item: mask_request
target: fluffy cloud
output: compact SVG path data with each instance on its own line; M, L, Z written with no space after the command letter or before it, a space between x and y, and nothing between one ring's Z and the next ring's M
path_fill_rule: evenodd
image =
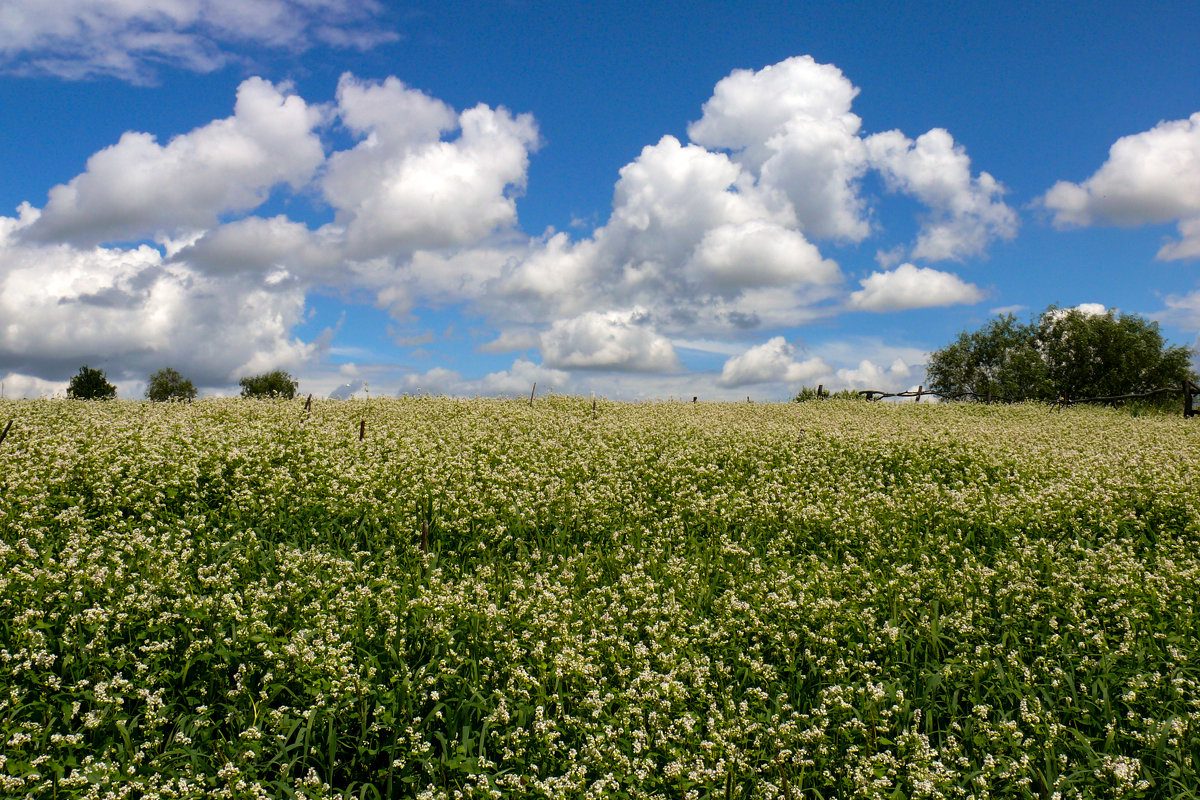
M795 349L780 336L752 348L740 355L727 360L717 381L723 388L775 382L798 383L831 373L832 368L820 358L811 358L801 362L795 360Z
M233 115L161 143L134 132L89 159L85 172L51 192L45 208L6 222L0 261L5 303L33 310L40 350L17 337L0 338L0 368L47 377L102 351L130 375L169 363L211 387L247 371L307 364L327 391L348 380L312 362L326 344L293 338L311 292L334 291L345 297L368 297L400 321L415 308L457 307L503 334L483 351L541 350L542 364L518 359L510 369L472 380L444 367L403 378L425 390L492 393L537 381L579 387L601 378L647 389L655 372L668 375L660 385L689 389L670 338L732 342L720 384L727 389L753 383L786 384L832 369L818 358L800 362L780 337L744 352L745 344L845 309L842 269L813 243L818 236L856 243L872 233L872 212L858 192L866 170L880 169L892 188L916 196L931 212L915 251L924 258L963 257L1006 231L999 186L985 173L973 178L965 152L942 130L911 140L896 131L863 139L851 105L858 90L836 69L805 56L754 72L738 71L719 83L685 143L666 135L618 172L609 219L583 239L552 231L530 238L518 229L516 207L539 136L532 117L480 104L462 112L397 80L368 81L344 75L329 106L312 106L286 89L254 77L241 85ZM886 310L978 300L980 290L946 273L906 265L870 276L850 298L850 307ZM334 219L321 226L253 211L283 189L328 203ZM35 285L34 262L48 275ZM330 143L347 137L344 149L330 151ZM159 247L127 245L152 239Z
M981 301L985 295L978 287L963 281L953 274L929 268L919 268L910 263L905 263L890 271L876 272L860 281L861 289L851 294L849 308L881 312L975 303Z
M718 83L700 118L688 128L692 141L707 147L732 151L734 161L754 175L759 189L781 191L789 200L801 231L812 237L859 241L871 234L870 211L860 193L860 180L870 168L880 172L891 189L913 196L930 209L910 257L931 260L959 259L980 254L991 240L1015 236L1017 216L1002 200L1003 187L986 171L973 178L965 150L943 129L934 129L912 140L897 130L862 137L861 120L850 108L859 90L835 67L802 55L756 71L737 70Z
M689 126L690 145L667 135L620 170L609 220L581 242L559 232L529 244L528 252L516 255L482 301L490 314L497 317L519 307L523 320L548 325L601 308L641 308L656 331L686 338L732 335L740 338L751 330L792 326L833 313L843 274L837 264L821 254L812 236L856 242L871 234L871 210L860 195L860 180L870 168L880 172L891 189L914 197L929 209L915 245L897 250L925 260L960 259L981 253L990 240L1015 235L1016 213L1002 201L1003 189L987 172L972 175L970 160L949 134L937 128L912 141L897 130L864 138L850 106L859 90L835 67L798 56L757 71L737 70L717 84L699 119ZM978 301L980 290L945 273L909 267L871 277L857 297L856 306L880 310ZM933 294L919 297L903 294L908 283Z
M756 190L751 178L725 155L711 152L695 145L684 145L672 136L665 136L655 145L646 147L635 161L622 168L614 190L614 212L607 226L597 234L597 239L624 268L625 285L633 288L664 275L664 271L682 265L707 231L721 225L736 225L760 219L786 225L793 217L781 198Z
M808 307L832 296L841 276L836 263L824 257L796 228L790 205L782 194L757 187L752 177L725 155L667 137L644 149L636 160L622 168L614 192L612 216L591 238L575 243L561 232L533 245L507 268L486 302L497 311L519 304L528 319L548 322L579 315L598 307L641 307L657 329L674 332L736 331L784 319L790 323L812 316Z
M0 379L0 397L14 399L42 398L64 396L69 385L68 381L49 381L30 375L13 372L9 372Z
M913 140L898 131L890 131L869 136L865 142L872 166L881 172L888 186L894 190L913 196L929 208L929 218L923 222L911 257L930 260L960 259L981 254L993 238L1012 238L1016 234L1017 220L1015 212L1001 200L1004 189L987 171L972 178L969 157L946 130L935 128Z
M147 245L134 248L75 247L67 244L45 245L23 241L19 234L37 215L27 207L19 219L0 217L0 319L8 320L0 330L0 368L53 381L74 372L82 362L108 369L113 379L139 377L168 364L205 386L225 386L243 374L302 364L314 356L319 345L296 340L290 331L300 321L306 299L302 290L286 283L271 285L238 277L212 279L181 264L167 263L160 251Z
M538 136L531 118L480 106L461 113L394 80L368 84L347 76L339 84L336 114L358 143L325 159L318 110L262 79L249 79L239 88L234 114L160 144L147 135L132 133L89 159L85 173L52 190L44 210L24 205L18 218L0 217L0 314L17 321L0 332L0 369L57 378L83 361L112 365L114 376L136 376L168 362L204 386L226 385L242 373L309 363L325 346L319 341L301 342L289 333L302 320L308 293L326 286L347 293L366 290L399 317L415 303L458 303L478 296L524 242L510 229L516 221L512 194L524 184L528 155ZM257 208L278 183L302 191L318 175L338 218L316 230L285 216L248 216L218 225L219 218ZM160 247L110 245L154 237Z
M1200 258L1200 217L1192 219L1179 221L1178 226L1180 237L1178 241L1166 244L1158 251L1157 258L1164 260L1176 260Z
M534 363L526 359L517 359L509 369L492 372L478 379L464 379L458 371L437 367L422 373L410 373L402 377L400 394L424 393L463 396L528 395L535 383L543 392L564 388L570 379L569 373Z
M842 277L836 262L822 258L820 252L798 232L760 219L738 225L724 225L709 229L695 249L686 269L698 284L712 287L717 293L736 292L745 288L775 287L796 284L829 284L837 282Z
M516 225L515 193L524 188L530 152L538 145L538 132L532 117L479 105L456 115L442 103L393 79L378 83L366 83L345 75L338 86L338 114L348 128L362 139L354 148L331 155L321 186L327 199L337 210L337 225L344 227L349 257L361 259L399 252L471 244L498 230ZM442 140L442 133L459 129L459 136L451 141Z
M234 58L229 46L253 45L300 51L319 42L341 47L367 48L398 38L394 32L366 28L363 24L374 19L382 7L376 0L120 0L56 0L51 11L43 0L7 0L0 12L0 66L9 70L72 79L111 76L143 84L154 79L156 66L167 64L198 72L215 71Z
M732 150L738 162L760 178L763 185L781 189L792 203L802 230L814 236L859 241L867 236L870 229L856 183L866 168L866 151L858 134L862 121L849 110L859 90L833 65L817 63L811 56L793 57L758 71L736 70L716 85L712 98L704 104L702 118L688 126L690 140L705 147Z
M871 360L862 359L856 368L839 369L836 373L837 380L843 385L852 389L869 389L892 392L904 390L913 376L913 370L905 360L898 357L887 368Z
M526 359L517 359L509 369L490 373L478 381L470 384L478 393L486 395L505 394L523 394L531 389L535 382L544 391L563 390L570 379L569 373L532 362Z
M1060 227L1083 226L1101 223L1132 225L1178 222L1180 241L1165 245L1157 255L1164 260L1200 257L1200 111L1186 119L1160 123L1150 130L1118 139L1110 149L1108 158L1095 174L1080 184L1060 180L1040 199L1044 206L1054 212L1054 223Z
M558 368L613 369L637 371L673 371L678 365L676 354L669 340L654 331L643 310L635 309L630 311L601 313L590 312L574 318L556 321L541 337L540 343L545 365Z
M305 184L324 160L323 145L313 129L319 114L296 95L288 95L262 78L250 78L239 86L234 115L173 138L165 147L147 133L125 133L117 143L96 153L88 160L86 171L66 184L52 188L40 220L28 232L40 241L67 241L86 245L142 238L213 226L221 213L248 210L260 205L273 185L285 183L297 188Z
M188 243L172 254L174 260L187 263L212 275L222 275L238 273L268 273L286 270L300 277L317 278L332 268L339 260L337 243L311 231L307 226L280 215L269 218L251 216L216 228Z

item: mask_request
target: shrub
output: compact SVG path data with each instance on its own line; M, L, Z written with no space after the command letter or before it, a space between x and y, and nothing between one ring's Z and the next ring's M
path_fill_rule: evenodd
M818 393L819 388L802 387L800 391L793 397L793 402L806 402L819 399L848 399L861 400L865 399L863 395L856 391L851 389L845 389L832 392L822 390Z

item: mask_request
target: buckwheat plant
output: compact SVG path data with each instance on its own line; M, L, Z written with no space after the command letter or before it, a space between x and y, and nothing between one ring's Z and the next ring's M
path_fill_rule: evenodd
M1200 422L1093 408L865 403L838 399L799 404L610 403L554 396L527 400L413 398L315 403L307 416L295 401L204 400L187 404L0 400L0 420L15 422L0 450L0 796L36 798L787 798L1183 798L1200 796L1200 470Z

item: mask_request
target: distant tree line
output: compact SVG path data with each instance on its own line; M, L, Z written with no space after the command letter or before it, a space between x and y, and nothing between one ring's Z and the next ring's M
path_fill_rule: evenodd
M1138 316L1109 310L1099 314L1053 306L1023 324L1012 313L999 316L977 330L962 332L954 342L932 353L927 367L927 391L943 396L1004 401L1053 401L1135 394L1182 386L1185 381L1197 382L1190 348L1166 344L1156 323ZM276 370L239 379L242 397L294 399L299 383L286 371ZM149 375L145 396L151 401L190 400L198 394L193 383L169 366ZM103 371L85 366L69 381L68 397L79 399L115 398L117 388L108 382ZM832 396L819 387L802 389L793 399L803 401ZM856 394L845 390L833 396Z
M166 367L153 373L148 377L145 395L148 400L158 402L191 400L197 396L197 390L193 382L171 367ZM271 372L240 378L241 397L248 398L272 398L294 399L299 384L287 371L275 370ZM67 391L68 398L85 400L112 399L116 397L116 387L108 381L104 371L84 365L75 376L70 379Z

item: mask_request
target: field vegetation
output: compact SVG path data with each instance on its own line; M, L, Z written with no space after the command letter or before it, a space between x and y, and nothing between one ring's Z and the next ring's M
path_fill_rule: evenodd
M299 401L204 400L191 403L0 401L0 420L16 420L0 449L0 796L42 798L324 797L1043 798L1200 797L1200 741L1200 422L1169 416L1080 407L888 404L839 399L802 403L610 403L556 396L529 402L416 398L315 403L306 417Z

